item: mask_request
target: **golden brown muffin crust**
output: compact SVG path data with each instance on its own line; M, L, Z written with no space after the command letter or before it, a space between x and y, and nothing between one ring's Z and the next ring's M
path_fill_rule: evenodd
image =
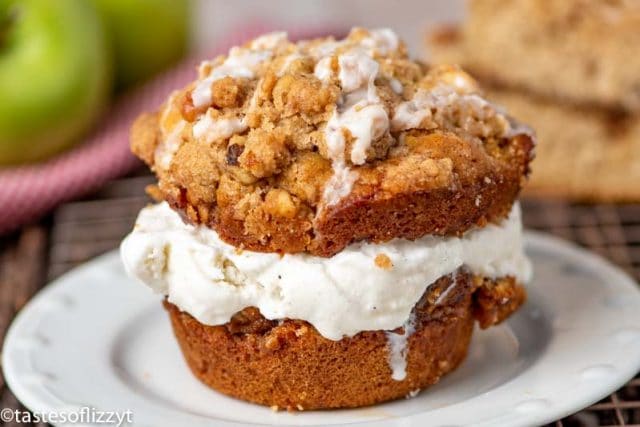
M437 382L442 376L456 368L465 358L475 318L483 328L499 323L522 304L526 296L524 289L512 278L490 280L460 272L454 275L443 277L430 286L414 309L415 331L408 339L407 374L405 380L397 381L391 377L386 331L368 331L337 341L325 339L307 322L296 320L271 321L264 318L256 308L248 308L236 314L227 324L219 326L205 326L170 303L165 302L175 333L187 362L196 377L218 391L245 400L287 410L305 410L364 406L404 397ZM454 288L443 295L455 279Z
M134 126L131 137L133 151L156 171L159 193L190 222L205 224L215 229L224 240L239 247L259 251L298 252L307 251L320 256L331 256L355 240L385 241L396 237L415 238L428 234L460 234L474 225L505 218L519 191L532 159L533 141L529 133L480 97L476 83L462 71L452 66L431 67L408 60L404 45L386 32L356 29L344 40L323 39L293 44L278 34L262 37L200 66L199 79L171 96L158 114L141 116ZM253 63L249 70L236 63ZM233 64L231 75L220 77Z

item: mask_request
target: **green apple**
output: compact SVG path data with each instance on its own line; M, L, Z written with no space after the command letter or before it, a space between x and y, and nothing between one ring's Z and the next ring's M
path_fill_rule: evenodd
M100 18L92 5L85 0L0 0L0 165L22 163L43 159L79 141L82 135L93 125L109 98L112 80L111 69L111 56Z
M111 39L115 61L116 85L120 88L139 82L158 72L175 62L183 56L187 48L188 38L190 5L188 0L92 0L103 17Z

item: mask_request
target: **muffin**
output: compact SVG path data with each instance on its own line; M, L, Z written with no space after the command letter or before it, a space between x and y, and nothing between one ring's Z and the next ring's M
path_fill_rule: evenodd
M577 106L544 97L538 97L505 88L487 87L486 94L489 99L507 107L511 113L535 126L539 143L536 148L536 171L526 192L528 196L545 197L562 197L585 202L640 202L640 153L640 114L627 114L602 109Z
M530 0L511 2L500 0L475 0L469 2L468 20L459 27L442 27L431 33L427 41L432 62L441 63L458 63L480 80L489 99L505 106L513 114L534 126L539 138L536 173L526 190L530 195L559 197L588 202L631 202L640 200L640 189L636 184L640 178L640 62L627 54L640 40L640 5L628 1Z
M356 28L343 40L328 38L292 43L284 33L267 34L199 66L197 81L173 93L157 112L140 115L131 130L131 148L155 173L159 182L148 191L159 203L142 209L132 233L122 242L121 253L127 271L166 298L164 304L188 366L199 380L226 395L277 408L296 410L358 407L412 395L437 381L464 361L475 322L484 328L502 322L524 302L531 269L523 250L521 219L517 197L526 180L535 145L531 131L485 100L474 80L455 66L432 67L409 59L404 45L390 29L368 30Z
M509 0L468 0L468 18L460 32L458 47L464 62L475 75L502 84L562 100L571 104L584 104L631 112L640 112L640 57L630 54L640 43L640 3L634 0L521 0L516 2ZM438 33L446 39L447 33Z

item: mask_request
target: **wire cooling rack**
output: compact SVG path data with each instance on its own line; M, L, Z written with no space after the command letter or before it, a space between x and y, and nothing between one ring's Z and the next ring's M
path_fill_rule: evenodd
M3 337L8 322L18 308L43 284L86 260L117 247L123 236L130 230L137 213L149 200L144 195L144 187L152 182L152 177L144 175L114 181L98 193L84 200L68 203L59 207L50 218L9 238L0 239L0 298L0 333ZM640 281L640 205L579 205L553 201L538 201L528 200L523 202L524 222L529 228L548 232L577 243L609 259ZM640 426L640 375L608 397L586 409L549 425L554 427L593 426ZM1 407L22 408L1 380ZM17 276L26 290L13 287L12 295L5 295L3 277ZM29 267L18 265L29 261ZM42 278L37 280L40 269Z
M607 258L627 272L640 282L640 204L618 205L589 205L571 204L555 201L524 201L523 206L525 227L545 231L575 242ZM582 411L550 425L558 427L588 426L629 426L640 427L640 375L622 388L601 401Z

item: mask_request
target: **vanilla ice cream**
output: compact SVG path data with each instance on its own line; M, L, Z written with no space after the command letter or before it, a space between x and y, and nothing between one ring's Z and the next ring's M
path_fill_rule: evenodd
M187 225L165 202L142 209L132 233L122 242L121 253L127 272L158 292L167 296L169 301L204 324L217 325L227 323L233 314L249 306L256 306L267 319L301 319L309 322L326 338L336 340L367 330L392 330L403 325L409 318L412 309L431 283L465 265L472 273L488 277L513 276L525 283L531 275L531 267L524 254L519 205L515 205L508 218L499 224L470 230L460 238L427 236L413 241L397 239L382 244L354 243L331 258L315 257L304 253L283 255L240 250L222 241L215 231L204 226ZM391 268L379 268L374 260L381 254L386 255L392 264Z

